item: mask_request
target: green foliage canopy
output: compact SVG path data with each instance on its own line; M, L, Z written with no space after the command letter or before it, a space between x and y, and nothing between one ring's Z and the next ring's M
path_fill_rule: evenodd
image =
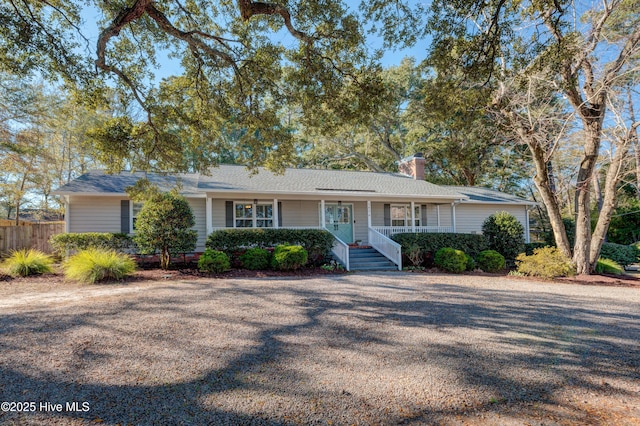
M168 269L171 255L191 252L195 250L197 239L197 231L191 229L195 224L195 219L192 211L186 199L175 192L169 192L153 196L145 202L137 218L134 240L142 253L151 253L160 252L160 261L162 269Z

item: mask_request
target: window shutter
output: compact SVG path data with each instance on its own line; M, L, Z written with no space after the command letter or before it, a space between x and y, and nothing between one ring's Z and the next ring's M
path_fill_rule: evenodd
M121 228L120 232L123 233L128 234L131 232L130 227L130 200L121 200Z
M384 204L384 226L391 226L391 211L390 204Z
M427 226L427 205L421 205L421 226Z
M233 213L234 205L233 201L226 201L225 204L225 220L226 218L225 226L228 227L234 227L233 218Z
M282 202L278 202L278 223L279 227L283 227L282 214Z

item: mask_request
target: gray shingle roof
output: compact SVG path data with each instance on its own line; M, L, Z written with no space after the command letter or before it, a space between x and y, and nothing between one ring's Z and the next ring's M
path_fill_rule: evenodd
M243 166L222 165L211 170L210 176L200 176L198 189L209 192L234 192L288 194L350 194L356 197L365 197L370 198L408 196L426 198L457 199L466 198L456 191L442 186L435 185L425 181L419 181L400 174L334 170L296 169L286 169L283 175L276 175L265 169L259 168L258 173L253 175Z
M126 188L145 176L165 191L175 187L177 180L181 182L183 195L198 195L202 196L206 193L233 193L285 195L315 195L329 197L333 195L374 200L388 198L438 199L443 201L466 200L466 202L478 202L512 204L535 204L529 201L507 194L485 188L453 186L441 186L399 174L336 170L296 169L286 169L284 174L278 175L260 167L255 175L243 166L221 165L211 169L209 175L191 174L167 175L124 172L113 175L108 174L103 171L91 171L54 191L58 195L81 194L124 195Z
M506 204L522 204L535 205L535 202L528 200L502 192L486 188L480 187L449 186L448 186L451 189L468 197L469 198L465 202L477 203Z
M63 195L66 194L125 194L125 190L128 186L132 186L139 180L146 177L163 191L167 191L175 187L178 180L182 186L181 193L186 195L198 193L197 186L198 175L194 174L165 175L140 172L131 173L126 171L119 174L108 174L103 171L90 171L57 189L54 193Z

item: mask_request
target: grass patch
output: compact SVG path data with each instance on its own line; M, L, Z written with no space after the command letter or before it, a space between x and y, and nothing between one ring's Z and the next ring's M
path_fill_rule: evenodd
M79 252L68 259L63 263L64 275L69 279L86 283L92 284L99 281L108 280L120 280L126 276L132 274L136 268L136 263L127 255L110 250L98 249L88 249Z
M51 256L37 250L31 249L24 249L22 250L14 251L3 263L3 268L7 274L14 277L19 276L26 277L26 276L49 273L53 272L53 260Z

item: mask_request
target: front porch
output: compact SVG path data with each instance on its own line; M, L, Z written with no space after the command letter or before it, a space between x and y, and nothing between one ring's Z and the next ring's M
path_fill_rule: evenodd
M394 234L410 232L415 233L455 232L455 203L445 202L426 204L421 202L400 200L376 201L357 199L309 199L303 200L257 198L247 200L246 196L239 200L225 200L208 198L206 203L207 233L220 229L239 228L323 229L334 235L335 239L333 250L334 257L340 261L347 270L351 270L349 244L358 243L371 246L401 270L401 247L389 238Z

